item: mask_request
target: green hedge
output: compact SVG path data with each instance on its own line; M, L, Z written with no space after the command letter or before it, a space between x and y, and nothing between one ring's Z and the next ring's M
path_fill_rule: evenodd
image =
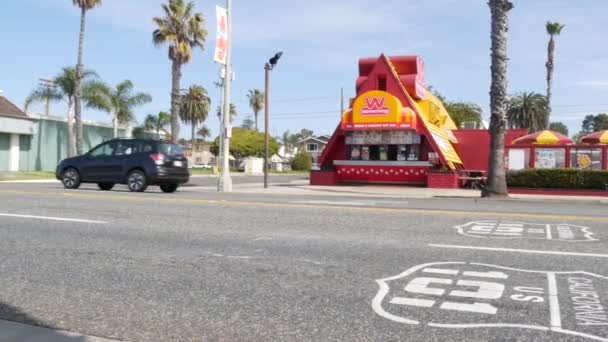
M507 173L507 182L509 187L518 188L536 188L559 189L594 189L603 190L608 189L608 171L568 169L529 169L520 171Z
M312 164L311 157L308 153L301 151L294 158L291 163L291 166L292 170L297 171L310 171Z

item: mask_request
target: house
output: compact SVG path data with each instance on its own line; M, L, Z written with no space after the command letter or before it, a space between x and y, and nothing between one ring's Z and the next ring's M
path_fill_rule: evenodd
M312 136L304 139L298 142L298 151L304 151L311 155L312 162L313 166L317 164L318 160L330 139L330 137L326 135L322 135L317 137Z
M215 164L215 155L211 151L211 146L212 144L203 140L196 140L193 147L192 147L190 143L184 148L184 153L187 158L190 165L199 164Z
M22 149L26 147L26 143L29 142L32 136L35 132L35 121L31 119L22 111L5 97L0 96L0 171L19 171L22 163L20 159L22 153Z
M58 163L67 156L67 117L49 116L29 113L25 113L5 97L0 96L0 171L54 171ZM83 121L83 150L87 151L104 141L111 139L113 135L113 129L111 124ZM128 129L121 126L118 133L122 136L128 133Z

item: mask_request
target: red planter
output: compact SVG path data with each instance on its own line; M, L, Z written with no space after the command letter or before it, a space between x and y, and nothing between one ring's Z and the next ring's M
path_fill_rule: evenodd
M338 183L337 179L337 175L335 171L316 171L312 170L310 174L310 185L325 186L332 186Z
M428 172L428 182L427 184L428 188L447 188L452 189L460 187L459 181L459 177L457 173L447 172Z

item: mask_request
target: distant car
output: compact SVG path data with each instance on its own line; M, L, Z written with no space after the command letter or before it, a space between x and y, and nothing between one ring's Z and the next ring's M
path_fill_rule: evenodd
M213 167L209 164L193 164L189 167L191 168L196 169L210 169Z
M143 139L115 139L100 144L84 155L65 159L58 164L56 171L56 178L62 182L66 189L76 189L83 183L97 183L101 190L108 191L112 189L115 184L126 184L131 192L143 192L151 185L159 185L162 191L166 193L175 192L179 186L187 182L189 178L188 164L181 147L168 141Z

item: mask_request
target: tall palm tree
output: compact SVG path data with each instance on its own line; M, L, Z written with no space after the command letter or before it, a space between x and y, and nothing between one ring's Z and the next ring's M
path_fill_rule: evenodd
M28 108L32 103L46 102L48 98L53 101L58 101L63 100L67 106L67 156L70 157L74 156L74 130L72 120L72 112L74 108L76 94L77 74L76 68L72 67L66 67L62 69L61 73L54 77L52 81L54 85L52 92L48 92L40 88L35 89L26 99L24 108L26 112ZM94 71L86 70L82 72L82 77L84 81L84 85L82 95L86 103L90 103L96 101L90 90L97 81L98 76Z
M166 112L162 111L155 115L151 114L147 115L144 121L143 127L147 130L151 130L155 131L158 139L160 139L160 130L164 129L165 127L171 123L171 115Z
M506 128L507 94L507 63L508 59L507 52L508 14L514 5L508 0L489 0L488 3L491 13L491 74L490 107L491 111L490 134L491 146L489 160L488 185L482 192L482 197L495 197L508 196L506 180L506 173L504 167L504 140Z
M249 105L254 113L255 130L258 131L258 114L264 109L265 103L265 97L264 92L258 89L253 89L255 90L250 90L247 96L249 100Z
M45 115L48 116L50 115L50 103L57 101L62 100L63 97L60 90L58 90L54 84L48 85L40 85L35 89L34 89L26 99L24 107L24 112L27 112L30 105L35 102L45 102Z
M237 116L237 110L235 104L231 103L230 106L230 122L233 122L235 117ZM216 113L219 119L221 120L221 116L223 108L220 106L218 106L216 110Z
M180 109L180 117L183 122L191 125L192 132L191 139L192 148L194 147L195 139L196 138L195 133L197 125L202 123L207 119L210 109L210 98L207 91L204 87L197 85L192 85L186 90L184 90L181 98Z
M555 42L554 37L561 34L562 29L566 26L556 22L546 22L546 30L550 37L548 44L548 56L546 64L547 72L547 94L546 92L547 105L549 113L546 118L545 123L544 121L545 128L548 127L550 118L551 108L552 90L552 86L554 67L554 60Z
M86 18L87 11L102 5L102 0L72 0L74 5L80 8L81 12L80 31L79 37L78 58L76 69L76 82L75 100L76 146L76 150L78 155L82 154L83 150L83 140L82 117L81 110L82 112L82 84L84 76L83 55L84 42Z
M118 138L118 127L119 123L128 123L134 119L134 114L133 112L136 107L152 102L152 98L149 94L143 93L137 93L133 94L134 83L128 79L116 85L115 89L103 83L98 82L91 85L89 90L90 94L95 100L88 103L87 106L105 111L112 115L113 131L113 137Z
M165 43L169 45L168 56L172 63L171 117L172 115L171 129L171 133L174 140L179 139L180 83L182 74L181 70L183 65L191 61L194 48L198 47L203 50L207 35L203 14L199 13L193 13L195 6L194 1L174 0L168 0L168 4L162 4L161 6L164 12L164 17L154 17L153 20L157 27L153 34L153 42L157 47Z
M512 98L509 102L509 107L507 112L508 124L510 128L527 128L531 133L545 129L545 123L549 113L548 112L547 101L544 95L532 92L524 92Z
M203 139L204 140L211 136L211 132L210 132L209 128L204 125L197 131L197 135Z

